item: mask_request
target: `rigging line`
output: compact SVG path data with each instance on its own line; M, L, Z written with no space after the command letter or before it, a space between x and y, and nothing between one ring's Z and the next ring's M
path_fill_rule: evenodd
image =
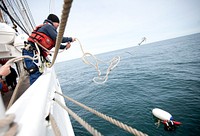
M52 5L55 5L55 1L51 0L50 0L49 5L49 14L52 13L56 12L55 11L55 6L53 9ZM52 3L52 1L53 1L53 2Z
M129 126L121 122L101 113L81 103L71 98L56 91L54 92L58 94L61 96L62 96L68 100L85 109L98 116L99 117L100 117L109 122L127 131L132 134L136 135L137 136L148 136L148 135L131 127L132 126Z
M23 8L23 4L21 0L20 1L16 1L17 7L18 5L18 9L19 15L17 16L21 16L20 17L23 21L22 25L23 23L26 27L26 30L30 33L31 33L33 29L31 25L30 26L31 22L30 24L28 16L26 13L26 11L24 7Z
M6 3L5 5L4 1L2 1L3 6L7 11ZM16 26L13 21L12 19L11 21L14 27L16 27ZM17 30L15 28L14 30L17 32ZM8 3L8 5L9 5L9 4Z
M15 17L18 18L20 17L17 17L18 15L13 7L17 7L16 8L18 12L19 10L19 5L16 4L15 1L8 0L7 2L9 6L10 4L10 7ZM16 6L14 6L14 5L15 5ZM18 20L19 20L20 19L18 19Z
M50 0L49 5L49 13L50 15L50 10L51 0Z
M30 9L26 0L24 0L25 6L26 8L27 6L30 17L32 21L31 21L34 28L35 28L36 25L33 17Z
M13 13L11 13L14 17L15 18L16 18L18 22L20 22L20 24L24 25L22 23L22 21L21 23L19 17L19 16L16 12L14 8L13 9L14 6L12 2L10 1L12 0L8 0L7 3L7 5L11 8L8 10L11 10L9 11ZM16 6L18 10L19 10L18 6ZM26 28L24 26L22 27ZM15 5L16 5L16 4L15 3ZM26 29L26 31L27 31L27 30Z
M20 14L19 16L13 7L17 7L16 8L19 13L20 9L19 11L19 7L13 0L13 2L9 0L7 2L7 4L11 6L8 7L10 7L10 11L14 13L10 13L13 14L14 17L13 18L17 19L17 23L18 21L23 27L26 31L27 31L27 30L24 25L20 19ZM13 4L14 2L15 6ZM12 21L12 20L11 19L11 21Z
M55 52L53 56L52 62L49 67L52 67L57 57L58 52L60 47L60 45L62 41L62 39L64 32L67 22L68 18L72 3L73 0L64 0L63 9L62 11L61 22L59 29L59 32L56 39Z
M8 6L9 4L10 6L9 5L10 9L13 13L16 19L18 19L17 23L18 22L24 27L22 28L28 32L27 30L19 18L19 16L15 11L12 4L11 3L13 2L9 1L6 1ZM9 14L11 13L9 13L7 7L5 6L6 9ZM17 5L16 7L19 9ZM11 20L13 23L12 19ZM15 3L15 5L16 5L16 4ZM11 16L12 15L10 15L10 16ZM14 25L15 25L15 24L14 23Z
M12 20L24 31L28 36L30 34L23 28L21 26L9 13L7 10L2 7L2 5L0 5L0 7L10 18Z
M61 102L54 98L53 100L64 109L79 123L80 124L89 132L94 136L102 136L102 134L95 129L85 121L81 118L75 113L67 107L67 106L62 104Z
M3 0L2 1L3 7L6 8L4 9L8 11L7 7L6 6L6 5ZM12 23L14 22L12 21L11 19ZM8 3L8 5L9 5L9 4Z
M59 129L57 124L54 118L50 112L49 115L49 116L52 127L54 132L55 136L61 136L61 134L60 129Z
M26 15L30 25L31 25L33 31L34 27L31 22L29 15L27 12L26 7L25 7L23 2L22 1L23 0L20 0L21 2L21 4Z

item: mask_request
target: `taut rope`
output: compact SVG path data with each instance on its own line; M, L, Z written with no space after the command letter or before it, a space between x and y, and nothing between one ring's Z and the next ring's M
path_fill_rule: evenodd
M56 39L55 52L53 57L52 62L49 67L52 67L56 59L60 46L60 45L62 41L63 36L66 25L70 10L72 4L72 0L64 0L63 8L62 13L60 26L59 28L59 32Z
M84 127L85 127L86 131L87 129L89 133L90 132L92 135L97 136L101 136L101 133L100 133L90 125L82 119L75 113L66 106L64 105L56 99L53 100L56 102L63 108L77 121Z
M54 118L52 115L53 114L49 114L50 121L54 132L55 136L61 136L61 133Z
M64 97L70 101L85 109L98 116L115 125L127 131L132 134L136 135L137 136L148 136L148 135L131 127L127 125L112 118L97 111L89 107L88 107L85 105L71 98L56 91L55 93L56 93Z
M7 130L4 134L4 136L15 136L17 132L18 125L17 124L13 122L15 117L15 115L14 114L10 114L6 116L4 117L6 118L0 119L0 128L2 128L9 125L11 126L9 127L8 132Z

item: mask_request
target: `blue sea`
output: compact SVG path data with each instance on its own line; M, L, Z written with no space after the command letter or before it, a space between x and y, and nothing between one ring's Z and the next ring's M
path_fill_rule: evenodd
M148 44L142 44L142 45L97 55L96 56L97 58L106 62L110 61L113 57L118 56L122 57L119 63L109 74L107 82L103 84L95 84L92 79L98 74L94 67L85 64L80 58L68 61L57 63L55 69L64 94L100 112L141 131L151 136L195 136L200 135L200 33L190 35ZM105 136L130 136L131 134L102 119L67 100L66 101L67 106L80 116L83 119ZM176 121L180 121L182 125L178 126L175 131L165 131L162 123L158 128L155 124L155 119L152 114L152 108L160 108L171 113L173 117ZM88 132L72 118L71 119L76 136L91 136ZM103 75L106 72L108 65L99 62L99 66Z

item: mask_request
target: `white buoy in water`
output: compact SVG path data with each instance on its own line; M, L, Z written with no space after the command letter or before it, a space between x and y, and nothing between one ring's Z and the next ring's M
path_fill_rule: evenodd
M152 114L156 117L162 121L165 121L163 122L168 121L170 120L174 122L173 123L176 125L180 125L182 123L180 122L174 121L174 120L171 114L168 112L158 108L154 108L152 111Z
M163 110L158 108L155 108L152 110L152 114L156 117L161 120L173 120L173 118L171 114L166 111Z

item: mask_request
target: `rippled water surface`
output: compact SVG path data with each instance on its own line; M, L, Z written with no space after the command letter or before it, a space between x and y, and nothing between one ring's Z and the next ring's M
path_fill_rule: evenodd
M115 56L120 56L121 60L117 67L109 73L108 81L104 84L95 84L92 80L97 74L94 68L83 63L81 59L77 59L56 64L56 72L64 94L98 111L118 120L151 136L193 136L200 134L200 127L199 123L200 119L200 33L191 35L144 45L143 45L98 55L96 57L107 62ZM94 115L72 103L68 101L66 101L69 108L70 108L96 129L104 135L115 136L129 136L131 134ZM182 125L172 132L166 131L163 129L163 125L157 128L154 124L155 119L150 111L156 107L167 111L171 113L175 120L182 122ZM76 136L87 136L91 135L72 118L71 119ZM107 65L99 63L102 73L106 73Z

